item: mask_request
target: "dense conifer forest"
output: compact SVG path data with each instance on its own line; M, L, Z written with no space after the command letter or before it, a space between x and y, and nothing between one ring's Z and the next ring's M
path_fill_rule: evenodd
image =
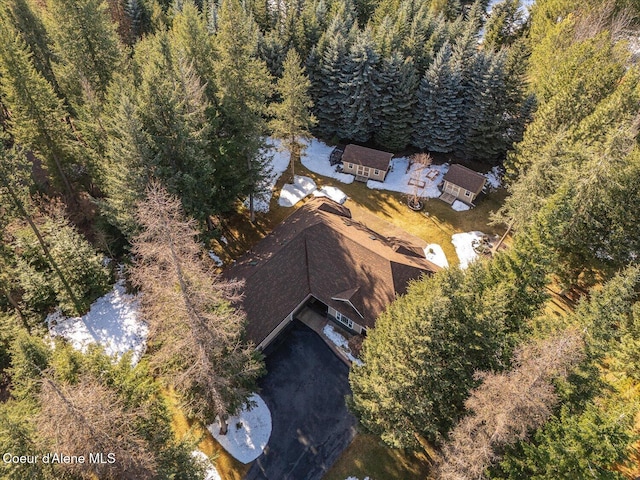
M263 154L267 137L279 139L290 155L292 174L304 148L303 140L315 137L329 144L354 143L397 153L429 152L437 158L504 168L507 194L490 221L508 230L507 248L462 270L455 266L416 282L381 315L363 343L362 365L351 368L349 406L363 429L391 447L427 452L433 479L625 479L638 475L640 427L640 153L638 134L640 107L640 3L636 0L539 0L525 8L516 0L170 0L2 0L0 16L0 452L105 450L105 439L117 439L118 467L33 464L22 468L0 463L1 478L202 479L204 466L190 454L199 439L174 437L166 390L175 390L180 410L202 424L234 414L247 400L264 370L263 358L244 337L244 314L232 307L243 286L220 279L201 244L220 236L219 225L249 205L245 222L255 221L253 198L263 193L271 167ZM141 311L151 331L148 349L137 364L128 353L116 361L96 345L83 352L48 336L45 318L56 309L68 316L82 315L119 280L141 293ZM554 308L558 297L572 304L568 312Z

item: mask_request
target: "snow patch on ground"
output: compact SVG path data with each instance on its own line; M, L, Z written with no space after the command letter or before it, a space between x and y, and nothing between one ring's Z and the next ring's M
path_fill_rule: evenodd
M503 174L504 174L503 170L498 166L494 166L489 172L483 175L487 178L487 184L491 191L495 190L501 187Z
M449 267L448 261L444 252L442 248L439 244L428 244L424 249L426 259L439 266L445 268Z
M346 480L359 480L358 477L350 476L345 479ZM370 477L366 476L363 480L370 480Z
M206 454L199 450L194 450L196 451L191 452L192 456L199 460L206 468L204 480L221 480L220 476L216 469L209 459Z
M294 178L294 184L290 184L288 183L284 185L280 193L279 201L279 205L285 207L292 207L307 196L316 190L317 187L314 181L310 177L296 175Z
M305 142L307 146L301 157L301 162L306 168L313 172L323 176L333 178L343 183L349 184L354 181L354 175L342 173L336 171L336 165L332 166L329 160L333 147L327 145L321 141L314 138L310 141Z
M470 263L476 259L478 255L473 248L473 241L479 241L486 235L479 231L470 232L462 233L452 235L452 243L456 250L457 255L459 259L461 269L466 269Z
M224 263L220 258L220 257L215 254L215 252L210 250L208 253L209 257L214 261L215 265L219 267L223 265Z
M264 179L261 188L264 192L254 196L254 210L257 212L268 212L270 207L270 202L272 197L273 189L277 181L284 172L289 166L289 152L282 145L281 141L268 137L266 140L266 147L260 153L261 157L266 160L266 165L271 171L268 177ZM249 199L247 198L244 202L245 207L249 209Z
M467 204L461 201L457 200L455 200L451 206L452 209L459 212L469 210L471 207Z
M331 186L325 186L313 192L313 195L317 197L327 197L336 202L342 205L347 199L347 195L339 189L335 187Z
M253 407L249 409L245 406L238 415L228 418L228 431L226 435L220 435L220 426L218 421L208 426L210 433L227 452L239 461L246 464L254 460L261 455L269 440L272 428L271 414L264 400L257 393L248 398Z
M360 366L362 366L363 362L355 357L353 355L348 345L348 342L346 338L336 331L332 325L326 324L323 329L323 333L333 344L337 346L339 350L343 352L351 362L355 363Z
M136 364L144 352L148 333L148 326L139 319L139 303L137 297L126 293L125 289L124 280L119 280L110 292L96 300L92 305L88 313L82 317L65 317L59 310L49 315L46 319L51 337L62 336L75 348L84 352L89 344L96 343L103 346L107 354L118 357L129 351L133 351L132 363Z
M424 182L424 188L418 187L418 196L428 198L438 198L441 194L438 186L441 182L444 175L449 168L449 164L437 165L432 165L423 169L418 176L417 170L422 166L414 162L408 172L409 158L405 157L391 159L390 169L384 182L373 180L367 181L367 187L371 189L388 190L412 195L417 187L408 183L414 177L420 181Z

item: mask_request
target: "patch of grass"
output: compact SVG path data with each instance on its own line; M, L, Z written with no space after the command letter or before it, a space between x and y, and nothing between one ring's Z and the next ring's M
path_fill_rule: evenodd
M422 455L391 448L383 444L377 436L366 434L358 434L352 443L323 478L327 480L343 480L352 475L362 480L367 476L372 480L389 480L393 479L414 480L423 480L428 477L429 465L426 458Z
M427 242L441 245L451 265L458 265L458 259L450 237L455 233L478 230L488 234L504 234L505 226L488 226L491 211L499 210L507 194L505 190L498 190L477 201L477 206L469 211L456 212L448 205L436 199L427 199L423 212L415 212L407 208L404 194L382 190L371 190L363 183L344 184L334 179L321 176L309 171L297 160L296 165L296 174L310 177L320 186L328 185L337 187L346 193L349 198L345 205L350 208L355 219L361 221L374 230L383 235L392 236L397 234L399 228ZM237 212L225 220L222 226L222 231L229 241L229 246L215 240L211 246L226 263L236 258L248 250L271 231L277 225L305 202L300 202L293 208L279 207L278 202L279 191L285 183L291 181L291 173L288 169L280 178L275 186L269 212L265 214L256 214L256 222L251 224L248 213L244 207L240 206Z
M172 426L177 439L181 439L189 435L199 440L198 447L202 451L208 456L214 458L214 464L222 480L242 480L250 468L251 464L243 464L235 459L224 450L205 427L199 422L194 421L187 418L179 407L177 398L174 392L165 389L164 393L170 413L172 417Z

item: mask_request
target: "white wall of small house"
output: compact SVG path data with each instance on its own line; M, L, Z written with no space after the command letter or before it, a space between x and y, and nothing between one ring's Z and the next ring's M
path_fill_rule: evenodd
M453 195L458 199L464 202L469 203L473 202L477 196L472 192L464 189L459 186L445 180L444 189L443 187L444 192L449 193Z
M343 170L348 173L380 181L384 181L386 174L387 170L379 170L369 167L367 167L349 162L344 162Z
M328 309L328 313L331 317L335 318L337 322L344 326L349 328L348 326L344 323L339 321L337 318L338 318L338 314L339 312L333 308L329 306ZM363 327L354 321L352 317L348 316L347 318L348 318L353 322L353 326L350 329L356 332L357 333L361 333L364 331L364 327Z

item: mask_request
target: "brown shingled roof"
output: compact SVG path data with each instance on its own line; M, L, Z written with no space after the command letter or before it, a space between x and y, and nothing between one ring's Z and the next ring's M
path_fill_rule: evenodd
M394 154L352 144L348 144L345 149L342 158L343 162L348 162L361 165L383 171L388 170L390 161Z
M405 293L408 281L438 270L437 266L422 257L404 254L395 242L400 239L389 239L377 234L352 218L349 210L327 199L318 198L311 200L296 211L235 264L224 272L225 278L234 278L245 281L244 295L240 305L247 314L247 332L249 339L258 344L310 294L363 326L372 327L377 317L397 295ZM402 239L404 247L411 245L418 249L417 240L408 236Z
M459 186L464 189L473 192L476 196L482 190L486 182L486 177L479 173L459 164L453 164L442 179Z

